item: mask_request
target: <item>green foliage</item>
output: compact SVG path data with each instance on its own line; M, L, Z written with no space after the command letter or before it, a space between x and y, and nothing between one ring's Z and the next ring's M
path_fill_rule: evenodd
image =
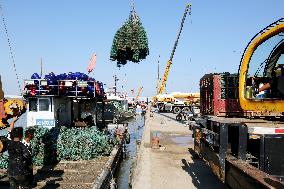
M149 53L148 42L147 34L140 20L140 19L136 13L135 10L132 10L128 19L121 28L119 28L114 37L112 47L111 46L110 59L113 61L117 61L117 65L119 66L124 65L129 61L136 63L140 62L143 58L144 60Z

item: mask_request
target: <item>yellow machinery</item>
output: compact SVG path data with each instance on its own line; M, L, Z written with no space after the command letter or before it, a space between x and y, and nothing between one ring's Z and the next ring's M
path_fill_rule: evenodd
M173 103L177 100L184 101L182 102L187 102L189 104L198 104L200 100L200 93L188 93L174 92L169 94L165 94L157 95L156 97L157 101L162 102L169 102L169 103L173 102Z
M168 61L167 62L166 68L164 74L161 85L160 86L158 90L158 94L162 94L163 91L168 77L168 75L174 54L177 47L180 36L183 28L184 22L188 13L191 14L191 4L187 4L186 7L181 23L181 24L177 37L176 41L175 41L173 49L170 57Z
M181 111L187 112L188 110L189 112L193 105L194 106L199 106L200 102L200 94L198 93L188 93L174 92L170 94L162 94L156 95L154 101L155 99L156 104L159 109L159 111L170 111L174 113L178 113Z
M200 100L200 93L186 93L176 92L172 92L171 95L176 99L184 101L190 104L199 104Z
M284 188L283 184L284 172L283 150L284 146L284 128L283 119L274 119L277 118L283 118L284 112L284 17L268 26L253 37L247 46L243 54L240 64L238 76L239 87L236 95L234 90L228 86L229 82L234 85L235 81L234 77L220 82L220 91L212 83L213 79L204 80L207 76L202 79L202 85L201 103L207 111L203 111L202 116L197 120L193 126L194 140L194 150L211 168L214 174L231 188L235 189L244 188L256 189L263 188ZM221 117L213 115L207 115L208 112L220 111L218 108L212 108L211 104L218 103L212 94L213 90L223 93L238 96L241 108L245 114L240 117ZM226 100L224 109L239 108L229 101L236 99L226 97L220 100ZM208 106L202 101L208 101Z
M4 93L2 89L2 85L1 78L0 76L0 129L2 129L8 126L8 119L9 119L13 117L18 116L25 112L26 108L26 103L21 99L5 99L4 97Z
M284 18L283 18L273 23L257 34L250 42L244 52L239 69L239 98L242 109L247 112L253 112L253 116L283 116L284 108Z

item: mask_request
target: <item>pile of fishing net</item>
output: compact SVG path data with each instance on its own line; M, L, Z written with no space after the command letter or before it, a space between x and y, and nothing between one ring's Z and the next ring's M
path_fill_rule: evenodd
M4 152L6 153L1 154L0 157L0 169L6 169L8 166L8 156L9 158L8 153Z
M31 142L33 158L33 163L38 166L45 165L53 164L57 162L58 161L57 156L57 146L56 146L58 135L59 137L59 129L54 127L55 128L50 129L41 127L35 127L34 139Z
M109 137L96 129L96 127L80 128L73 128L61 127L59 136L57 142L58 158L61 160L78 160L82 159L87 160L92 159L98 156L105 155L109 155L113 147L113 144Z
M121 28L119 28L114 37L112 47L111 46L110 59L113 61L117 61L117 66L119 67L122 65L126 65L127 61L131 61L135 63L137 63L146 58L147 55L149 54L148 41L147 35L145 30L141 22L139 17L136 12L133 8L128 19Z
M74 161L79 160L87 160L95 158L99 156L109 155L117 141L113 138L99 131L98 131L96 127L77 128L75 127L70 128L63 126L59 127L55 127L51 129L40 127L35 127L35 133L34 138L31 142L32 149L33 153L33 164L37 166L49 165L54 164L62 160L70 160ZM8 164L8 156L7 152L0 154L0 169L6 169Z

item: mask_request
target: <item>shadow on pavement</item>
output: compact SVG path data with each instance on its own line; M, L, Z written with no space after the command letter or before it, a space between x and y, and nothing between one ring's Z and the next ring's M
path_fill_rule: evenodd
M179 121L175 119L177 118L175 118L177 114L171 114L175 117L172 117L168 115L165 114L167 113L159 113L159 115L161 115L175 121L179 122L183 124L186 124L188 122L185 120L183 120Z
M197 154L190 148L189 147L189 151L192 156L192 158L193 162L187 162L187 160L183 159L181 159L182 165L182 169L187 172L192 179L192 182L197 189L227 189L227 187L212 173L210 169L202 160L198 158Z

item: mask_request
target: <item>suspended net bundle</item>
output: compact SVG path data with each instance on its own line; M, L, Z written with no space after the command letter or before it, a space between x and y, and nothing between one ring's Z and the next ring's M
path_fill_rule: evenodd
M124 24L116 33L114 37L113 42L111 49L110 56L110 60L115 61L117 61L117 66L119 67L122 65L126 65L127 61L131 61L135 63L137 63L146 58L147 55L149 55L148 40L146 32L141 22L139 17L133 7L129 17L129 18Z

